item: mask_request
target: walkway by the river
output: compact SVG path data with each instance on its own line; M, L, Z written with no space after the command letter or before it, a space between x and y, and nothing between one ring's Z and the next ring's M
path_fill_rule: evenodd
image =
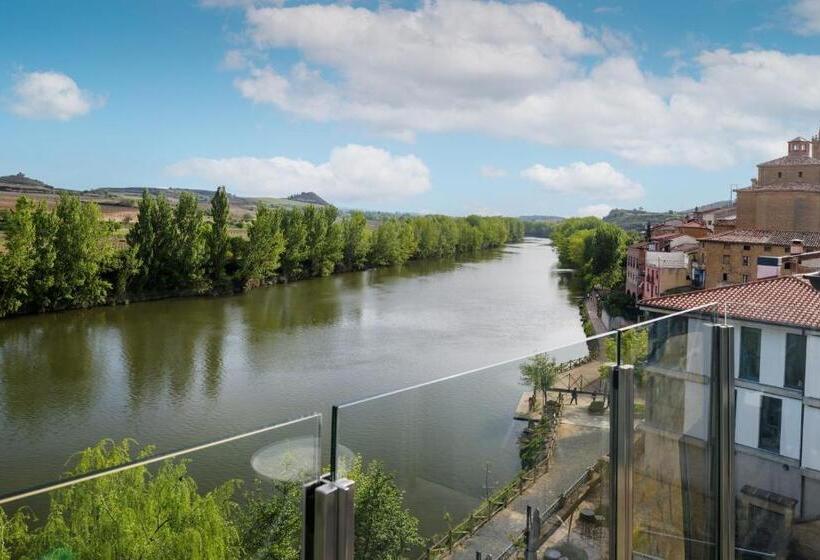
M495 558L509 546L513 537L519 535L526 525L526 509L528 505L543 510L557 499L563 491L572 485L586 469L608 451L608 415L598 416L590 415L587 410L591 397L584 395L579 397L579 405L564 408L563 420L558 430L558 439L549 472L541 477L519 497L512 501L508 507L490 520L450 555L453 560L474 560L478 550L484 556L490 554Z

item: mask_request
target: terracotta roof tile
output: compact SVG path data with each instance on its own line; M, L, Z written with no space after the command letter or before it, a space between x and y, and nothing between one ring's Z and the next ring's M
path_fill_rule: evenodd
M767 185L753 185L745 188L735 189L735 192L760 192L764 191L797 192L820 192L820 184L816 184L804 182L785 182L781 183L775 183Z
M784 231L750 230L733 230L710 236L700 241L705 242L743 243L750 244L762 244L784 246L790 246L793 239L801 239L807 248L820 248L820 232Z
M755 281L747 283L660 297L646 300L641 303L641 307L677 311L681 311L715 303L717 313L738 319L796 326L820 330L820 291L816 290L808 281L800 277L788 276Z
M772 167L785 166L808 165L820 165L820 159L814 158L809 156L797 155L788 155L758 164L758 167Z

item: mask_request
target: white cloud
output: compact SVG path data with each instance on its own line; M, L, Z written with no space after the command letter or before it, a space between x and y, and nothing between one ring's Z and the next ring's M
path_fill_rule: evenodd
M569 165L552 168L539 164L534 165L521 172L522 177L538 183L549 191L565 194L580 195L595 199L616 200L627 200L641 197L644 193L643 187L638 183L630 179L615 169L608 162L600 162L589 164L582 162L576 162Z
M628 52L628 39L611 30L586 27L545 3L456 0L428 0L414 10L393 8L384 2L378 10L337 4L314 4L246 9L246 37L258 50L295 49L302 58L289 70L260 65L248 70L234 82L244 97L316 121L349 120L366 124L395 138L412 139L417 132L469 131L530 140L550 146L604 150L638 163L685 165L711 169L771 156L754 150L768 140L808 133L805 128L820 110L820 55L789 55L776 51L705 51L693 59L669 61L673 68L685 67L690 74L661 76L645 72Z
M104 99L89 92L80 89L76 82L70 77L62 73L50 71L25 73L18 75L13 86L13 100L11 106L11 111L19 116L35 119L54 119L66 121L89 112L93 108L104 104Z
M221 63L221 67L226 70L241 70L248 67L249 63L245 55L242 51L235 49L231 49L225 53Z
M353 144L333 149L327 162L317 164L304 160L281 157L266 158L240 157L219 159L195 158L184 160L169 166L168 173L178 177L195 177L211 183L227 185L231 191L241 195L254 196L284 196L303 191L314 191L333 202L382 201L408 197L428 191L431 187L429 170L421 160L413 155L396 156L380 148Z
M789 7L796 27L798 32L802 34L809 35L820 34L820 0L798 0Z
M606 204L593 204L595 205L590 205L579 208L576 214L578 216L593 216L601 218L606 217L613 208Z
M491 165L482 165L480 168L480 173L483 177L492 179L505 177L507 175L507 171L501 168L496 167Z

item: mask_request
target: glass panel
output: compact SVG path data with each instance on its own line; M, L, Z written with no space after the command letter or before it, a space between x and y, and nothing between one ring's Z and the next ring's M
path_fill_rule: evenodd
M497 559L521 546L527 508L538 509L542 528L536 540L542 555L551 548L569 557L581 557L577 551L588 551L594 559L607 556L609 414L607 401L609 368L605 363L616 358L615 338L609 336L459 374L439 381L367 399L341 407L338 414L338 448L340 475L356 476L384 474L385 486L399 489L392 499L398 509L407 511L401 522L391 519L387 533L395 536L387 542L365 531L357 532L357 550L379 546L390 557L428 553L432 558L452 553L454 558L474 558L477 552ZM357 526L371 526L361 516L379 516L378 510L357 509ZM417 540L413 520L419 523Z
M318 477L320 462L320 419L317 415L224 438L185 450L159 455L153 449L130 440L106 440L71 457L61 479L43 487L0 498L0 557L57 559L102 558L184 559L296 558L301 550L301 484Z
M621 365L633 367L635 427L631 460L632 468L633 550L635 558L711 558L715 541L711 516L712 508L710 430L710 395L712 328L715 322L714 307L708 307L690 313L669 317L659 313L650 314L651 322L623 330L621 334Z

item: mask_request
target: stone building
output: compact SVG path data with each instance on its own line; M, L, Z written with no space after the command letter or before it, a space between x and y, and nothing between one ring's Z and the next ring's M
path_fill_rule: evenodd
M758 258L788 256L797 240L805 251L820 249L820 132L810 141L800 137L787 142L788 150L785 156L759 164L758 175L748 187L735 190L737 194L736 216L732 224L716 224L715 234L702 240L702 259L705 272L704 284L707 289L723 285L747 282L758 279L757 270Z

